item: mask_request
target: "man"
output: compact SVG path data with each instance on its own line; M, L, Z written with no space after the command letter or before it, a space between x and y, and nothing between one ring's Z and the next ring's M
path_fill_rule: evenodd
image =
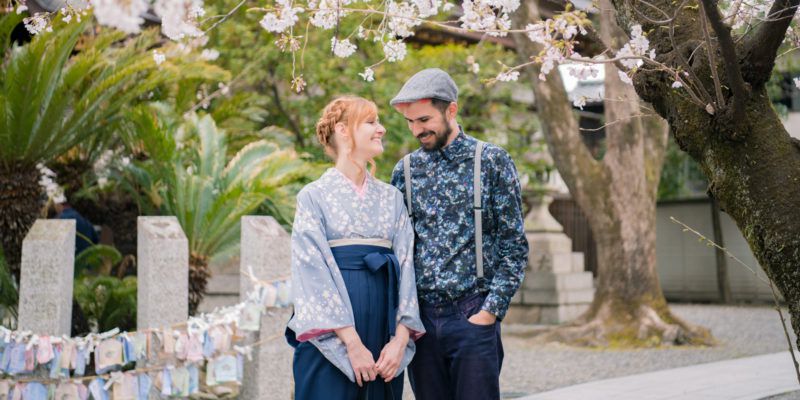
M475 399L480 400L499 399L499 377L503 356L499 321L504 317L511 298L521 283L527 262L528 246L524 233L519 181L513 161L505 150L465 135L457 121L457 86L447 73L439 69L425 69L410 78L390 104L403 114L413 135L420 142L420 148L401 160L394 169L392 182L406 197L416 236L414 261L421 315L427 334L416 342L417 353L409 368L409 378L417 400ZM476 154L480 154L478 166L480 179L476 179ZM411 189L406 191L406 175ZM482 228L476 232L476 219ZM481 195L473 196L477 188Z

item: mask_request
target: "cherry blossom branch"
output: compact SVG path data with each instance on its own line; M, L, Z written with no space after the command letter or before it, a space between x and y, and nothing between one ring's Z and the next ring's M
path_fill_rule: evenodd
M243 0L239 3L225 15L213 17L214 18L218 18L220 19L204 31L204 33L207 33L215 28L219 25L224 22L239 10L248 0Z
M655 113L641 113L639 114L635 114L627 116L623 118L619 118L615 120L602 125L602 126L595 128L579 128L580 131L589 132L596 132L606 128L607 127L620 123L636 118L645 117L661 117Z

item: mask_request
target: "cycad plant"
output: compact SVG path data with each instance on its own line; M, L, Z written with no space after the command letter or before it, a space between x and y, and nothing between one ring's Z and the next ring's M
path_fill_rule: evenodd
M95 29L88 17L71 23L55 22L52 31L38 33L30 43L20 46L11 41L11 32L25 16L11 13L0 17L0 52L4 56L0 66L0 243L15 274L20 260L21 242L42 207L42 196L36 164L49 162L65 154L79 144L101 146L119 125L123 111L139 101L146 101L148 96L158 89L194 73L207 74L207 69L201 72L170 61L158 65L149 50L159 45L160 39L156 30L151 30L132 38L119 31Z
M133 111L129 116L132 147L134 151L143 151L145 160L132 162L127 168L124 186L137 198L143 214L171 215L177 217L189 241L190 257L190 312L194 313L201 300L210 275L208 265L210 258L229 254L238 248L241 217L267 205L271 209L290 214L292 184L308 179L309 170L305 162L292 149L284 149L264 140L253 142L245 146L228 159L228 139L223 131L218 129L210 116L199 117L192 115L183 122L170 126L166 117L161 117L150 107L142 107Z

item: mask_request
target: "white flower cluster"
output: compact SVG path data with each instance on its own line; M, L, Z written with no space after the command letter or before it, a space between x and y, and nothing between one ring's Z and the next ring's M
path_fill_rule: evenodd
M632 69L641 66L643 62L640 57L648 57L654 59L656 55L654 49L649 49L649 41L643 34L641 25L638 24L631 27L631 40L617 53L617 57L623 58L619 62L626 67Z
M140 32L140 26L144 22L141 15L146 12L150 6L149 1L145 0L130 0L126 1L112 0L91 0L91 4L93 8L95 17L101 25L109 26L130 34L136 33Z
M363 73L359 73L359 74L365 81L370 82L374 81L374 72L370 67L366 67Z
M534 24L528 24L525 28L527 35L531 41L545 46L536 59L541 63L541 68L539 78L544 81L546 75L551 71L559 64L565 62L567 58L577 54L574 50L576 40L579 33L585 35L587 32L579 23L583 18L580 11L573 11L558 15L553 18Z
M112 169L121 169L128 166L130 163L130 158L126 156L119 157L118 154L121 151L105 150L93 165L93 171L97 179L98 186L102 189L108 187L109 180L108 180L112 173Z
M357 48L356 45L351 43L349 39L337 40L335 37L331 39L331 44L332 50L335 56L342 58L346 58L354 54Z
M405 1L398 3L390 1L387 6L386 11L389 16L388 21L388 26L391 36L398 36L404 38L413 36L413 28L423 23L419 18L423 16L416 4L417 2L413 5ZM425 11L436 13L436 8L428 7ZM422 0L418 3L425 3L425 0Z
M177 41L187 38L193 38L203 36L204 32L197 26L197 17L203 14L203 0L157 0L154 5L154 10L161 20L162 33L170 39Z
M509 71L505 71L500 73L496 78L499 81L504 82L508 82L517 81L519 77L519 71L513 70Z
M337 0L329 0L335 3L331 5L328 0L322 0L319 5L319 10L315 12L310 21L313 26L324 29L331 29L337 24L338 20L346 16L346 12L341 9L343 6L349 4L349 1ZM309 0L309 8L313 8L313 2Z
M502 37L506 36L511 26L511 22L509 14L514 11L519 7L519 0L464 0L462 4L463 14L459 19L463 28L473 30L486 31L489 36Z
M304 10L299 7L293 7L291 0L278 0L279 10L275 13L266 13L260 22L260 25L269 32L282 33L295 25L299 18L298 14Z
M55 180L57 174L41 163L36 165L40 175L39 185L44 188L49 199L51 199L54 203L59 204L65 203L67 200L61 187Z
M597 65L589 64L575 64L571 65L567 68L570 75L580 80L585 80L591 78L596 78L599 73L599 68Z
M166 60L166 56L164 54L157 50L153 50L153 57L154 61L157 66L161 64Z
M51 32L52 28L49 24L49 22L47 18L47 14L43 13L38 13L33 16L22 19L25 27L31 35L36 35L43 31Z
M383 47L384 53L388 62L402 61L405 57L407 53L406 45L404 42L396 40L391 40L384 43Z

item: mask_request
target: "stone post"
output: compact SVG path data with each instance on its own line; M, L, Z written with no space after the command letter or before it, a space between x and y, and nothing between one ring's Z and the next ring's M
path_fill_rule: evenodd
M594 293L592 273L584 271L584 253L572 252L572 240L563 233L563 227L549 214L549 206L553 199L549 194L544 194L535 201L525 221L526 235L529 246L529 258L525 278L519 290L512 300L506 321L516 323L558 324L574 319L587 310L593 299Z
M252 340L257 341L272 339L254 349L254 356L252 361L245 364L244 378L241 395L243 399L291 399L293 393L292 368L293 350L282 337L287 323L292 313L292 308L282 308L268 309L261 319L261 329ZM241 259L240 298L243 302L254 286L247 274L250 270L260 280L268 281L290 276L291 262L291 239L289 235L274 218L266 216L244 216L241 222Z
M160 328L187 321L188 317L188 287L189 253L188 241L175 216L152 216L150 217L137 217L137 256L138 260L137 273L138 290L137 297L137 329Z
M73 298L73 282L76 230L76 221L68 219L62 220L48 220L38 219L24 239L22 249L20 288L19 293L19 318L18 329L29 330L37 334L56 336L71 335L71 321Z

